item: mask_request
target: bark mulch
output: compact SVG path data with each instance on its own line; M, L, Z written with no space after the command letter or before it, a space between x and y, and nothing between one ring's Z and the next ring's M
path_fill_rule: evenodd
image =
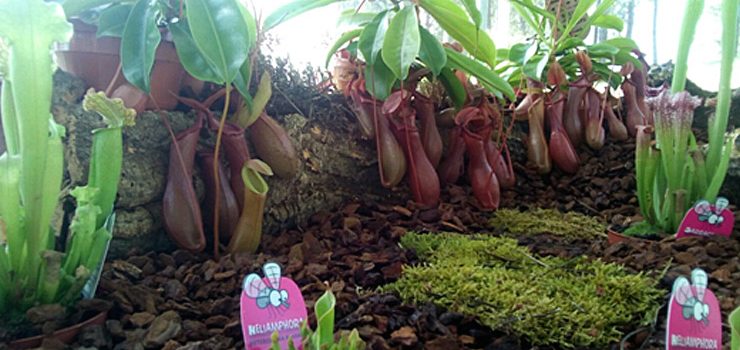
M443 203L436 209L422 210L409 203L371 203L355 200L332 212L317 212L304 226L263 238L260 255L227 255L214 260L208 255L176 251L170 254L132 253L128 259L106 263L98 296L113 303L106 326L85 330L77 346L122 349L228 349L243 348L238 312L242 278L247 274L260 270L265 261L273 261L283 265L283 274L294 279L301 287L309 309L327 287L337 295L336 325L342 329L357 328L371 349L531 349L526 340L483 326L473 316L453 313L432 305L407 305L392 294L377 294L376 288L399 278L403 265L417 263L414 253L400 248L397 240L408 231L450 231L466 233L496 231L486 225L491 214L478 210L466 186L450 186L444 193ZM538 254L565 257L583 255L623 264L635 272L646 271L658 277L667 294L675 276L689 274L693 267L703 267L710 275L710 286L720 300L724 319L733 308L740 304L740 237L736 228L732 239L686 239L677 242L671 239L652 243L631 242L608 245L605 238L581 241L547 235L520 237L518 241ZM570 176L557 172L544 176L519 167L517 188L503 193L502 205L515 208L540 207L573 210L600 217L607 221L619 222L638 213L634 193L633 146L611 143L599 152L585 151L582 155L582 167L578 174ZM653 329L636 329L625 343L633 348L644 342L645 348L662 348L665 308Z

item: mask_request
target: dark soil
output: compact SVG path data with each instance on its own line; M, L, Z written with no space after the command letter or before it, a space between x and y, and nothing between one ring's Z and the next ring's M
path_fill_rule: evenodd
M480 325L473 316L452 313L432 305L406 305L395 295L374 293L375 288L399 278L404 264L416 264L415 254L399 247L398 238L409 231L497 232L486 225L490 214L479 210L467 187L451 186L444 193L443 204L432 210L420 210L411 203L393 205L353 201L335 211L316 213L304 226L263 238L261 254L228 256L213 260L208 256L179 251L169 254L132 252L129 258L106 263L98 296L114 303L104 330L86 331L77 346L122 349L243 349L238 313L241 282L246 274L259 270L264 262L275 261L282 265L284 274L294 279L301 288L309 308L327 287L337 295L337 326L342 329L357 328L371 349L450 349L467 348L503 349L531 349L526 340ZM594 241L574 240L547 235L520 237L520 242L538 254L566 257L585 255L623 264L635 272L645 271L657 278L666 270L660 281L667 295L674 277L689 274L693 267L703 267L710 275L710 286L719 298L725 320L730 311L740 303L740 238L737 228L732 239L668 239L653 243L629 242L609 246L604 237ZM505 191L502 202L506 207L541 207L573 210L619 222L637 214L631 145L610 144L599 152L586 151L582 155L582 168L574 177L558 173L541 176L522 167L518 169L518 184L514 191ZM629 348L663 348L666 310L662 310L655 329L638 329L624 342Z

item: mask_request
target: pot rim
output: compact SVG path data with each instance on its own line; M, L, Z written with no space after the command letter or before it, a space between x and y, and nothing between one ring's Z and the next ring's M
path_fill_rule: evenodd
M49 337L56 338L58 339L63 336L71 336L73 340L82 328L91 325L102 325L107 319L108 311L102 311L86 320L56 331L50 335L38 335L14 340L8 343L10 349L25 349L37 347L41 345L44 338ZM64 342L69 344L69 341Z

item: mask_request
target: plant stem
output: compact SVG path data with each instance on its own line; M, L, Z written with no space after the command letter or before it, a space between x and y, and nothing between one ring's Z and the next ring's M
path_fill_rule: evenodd
M676 93L684 90L686 81L688 66L688 57L691 45L694 38L698 22L704 7L704 0L688 0L684 14L679 42L679 47L673 74L673 78L671 86L671 93Z
M723 0L722 5L722 20L723 32L721 41L722 47L722 54L719 86L715 116L710 121L708 137L709 137L709 148L707 156L707 163L708 169L716 169L719 162L723 144L725 131L727 127L730 108L731 96L731 79L734 59L736 51L738 0Z
M213 222L214 222L213 228L214 242L213 240L214 250L214 256L217 260L219 257L219 230L220 199L220 180L219 167L218 167L220 159L220 149L223 131L230 104L231 84L230 82L226 82L226 87L224 107L222 113L219 124L214 152L214 162L213 169L216 193L215 193L214 216Z

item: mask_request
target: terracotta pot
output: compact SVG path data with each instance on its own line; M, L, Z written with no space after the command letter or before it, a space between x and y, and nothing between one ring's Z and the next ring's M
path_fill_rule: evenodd
M633 236L625 235L621 233L616 231L610 225L607 229L607 238L609 245L613 245L622 242L637 242L654 243L655 241L645 239Z
M65 344L73 342L81 330L86 327L96 325L103 325L107 319L107 312L102 312L85 321L57 331L50 336L41 335L20 339L13 341L8 344L10 349L27 349L40 347L45 337L51 337Z
M113 37L96 37L97 27L73 20L74 34L67 47L57 50L57 62L61 69L82 79L96 90L105 91L112 80L117 78L113 85L112 91L127 82L122 74L116 74L120 60L120 39ZM146 105L146 109L172 109L179 103L170 92L178 94L185 71L180 63L173 43L163 40L158 47L151 77L151 93Z

